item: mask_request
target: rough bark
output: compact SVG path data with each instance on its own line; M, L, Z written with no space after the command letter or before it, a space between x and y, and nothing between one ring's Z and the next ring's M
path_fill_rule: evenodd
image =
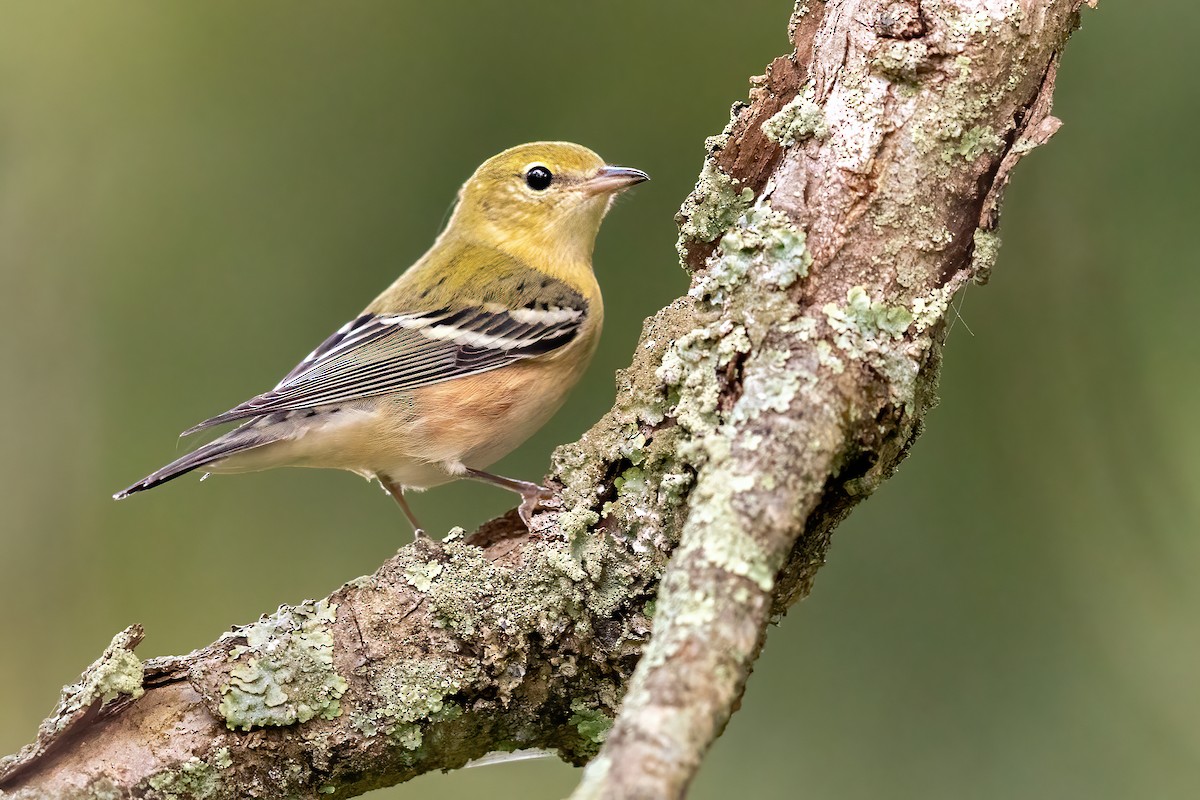
M613 409L576 443L558 448L549 480L562 505L541 513L531 534L509 513L468 536L457 530L442 543L418 539L370 575L348 583L323 600L285 608L188 655L140 662L132 652L141 631L131 627L69 688L31 746L0 762L0 796L7 798L219 798L348 797L435 769L452 769L492 751L542 747L587 768L577 798L679 797L736 707L770 621L808 592L837 523L895 469L916 438L935 394L946 308L958 287L986 279L996 255L999 196L1017 159L1052 135L1058 123L1049 112L1059 52L1076 23L1080 0L799 0L790 24L794 53L774 61L720 136L709 139L704 171L679 216L681 258L693 277L691 292L648 320Z

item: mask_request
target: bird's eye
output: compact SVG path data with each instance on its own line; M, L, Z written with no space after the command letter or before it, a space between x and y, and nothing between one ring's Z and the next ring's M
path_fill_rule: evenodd
M549 187L552 182L553 176L549 169L543 166L534 166L527 171L525 177L526 182L529 187L537 191L542 191Z

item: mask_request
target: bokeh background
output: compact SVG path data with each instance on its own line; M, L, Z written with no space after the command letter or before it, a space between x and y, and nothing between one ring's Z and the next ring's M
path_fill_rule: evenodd
M390 499L351 475L297 470L175 484L117 505L108 495L174 456L177 431L268 386L418 256L437 232L457 186L480 160L510 144L544 137L576 140L655 176L613 210L596 251L610 319L591 375L554 422L501 467L512 475L542 475L552 446L575 437L612 402L614 370L627 362L642 319L686 288L673 254L673 213L700 168L703 137L719 131L750 77L786 48L787 0L450 3L8 2L0 26L0 670L0 753L25 744L58 694L124 625L146 624L142 656L185 652L279 604L319 596L377 565L409 536ZM774 630L740 710L698 777L693 798L1189 798L1200 796L1200 451L1196 137L1200 108L1193 56L1200 5L1104 2L1069 45L1055 106L1066 127L1017 169L1003 220L1004 247L991 286L966 290L949 340L940 407L904 468L842 526L814 594ZM567 794L579 772L552 759L421 778L373 798L554 798ZM509 506L509 496L486 487L460 484L413 501L432 530L473 525Z

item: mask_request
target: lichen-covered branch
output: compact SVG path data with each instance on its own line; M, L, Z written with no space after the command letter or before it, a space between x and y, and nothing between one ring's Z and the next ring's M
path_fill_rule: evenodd
M691 297L717 317L682 345L735 379L720 388L711 417L688 432L703 457L678 546L661 581L655 629L606 744L574 796L578 798L669 798L682 796L709 745L720 734L738 702L771 616L807 592L835 524L894 470L919 433L924 415L934 403L945 312L954 293L968 281L985 281L996 253L999 194L1019 157L1050 136L1058 123L1048 115L1059 51L1075 24L1080 1L856 0L822 3L799 0L792 19L793 55L776 60L721 136L711 141L703 176L681 213L681 255L694 274Z
M837 523L897 467L933 406L946 308L958 287L986 278L995 257L1000 193L1016 160L1054 132L1050 103L1059 52L1077 21L1078 0L800 0L789 27L795 52L772 63L722 135L710 139L702 177L680 213L680 254L693 279L691 291L647 321L631 366L620 374L616 405L579 441L556 451L550 478L561 506L540 512L530 533L509 513L468 536L458 529L441 542L418 539L369 576L351 581L323 600L282 608L190 655L141 661L132 652L141 632L130 628L69 688L31 746L0 762L0 798L219 798L348 797L435 769L453 769L489 752L544 747L587 769L577 797L678 798L736 705L770 620L808 592Z

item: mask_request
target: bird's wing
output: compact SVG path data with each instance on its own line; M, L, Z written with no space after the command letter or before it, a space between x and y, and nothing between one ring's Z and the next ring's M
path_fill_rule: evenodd
M273 412L298 410L413 389L492 370L522 360L544 355L567 345L577 336L587 314L586 307L531 306L514 309L488 304L460 309L398 314L365 314L344 326L296 366L275 388L184 431L184 436L219 424Z

